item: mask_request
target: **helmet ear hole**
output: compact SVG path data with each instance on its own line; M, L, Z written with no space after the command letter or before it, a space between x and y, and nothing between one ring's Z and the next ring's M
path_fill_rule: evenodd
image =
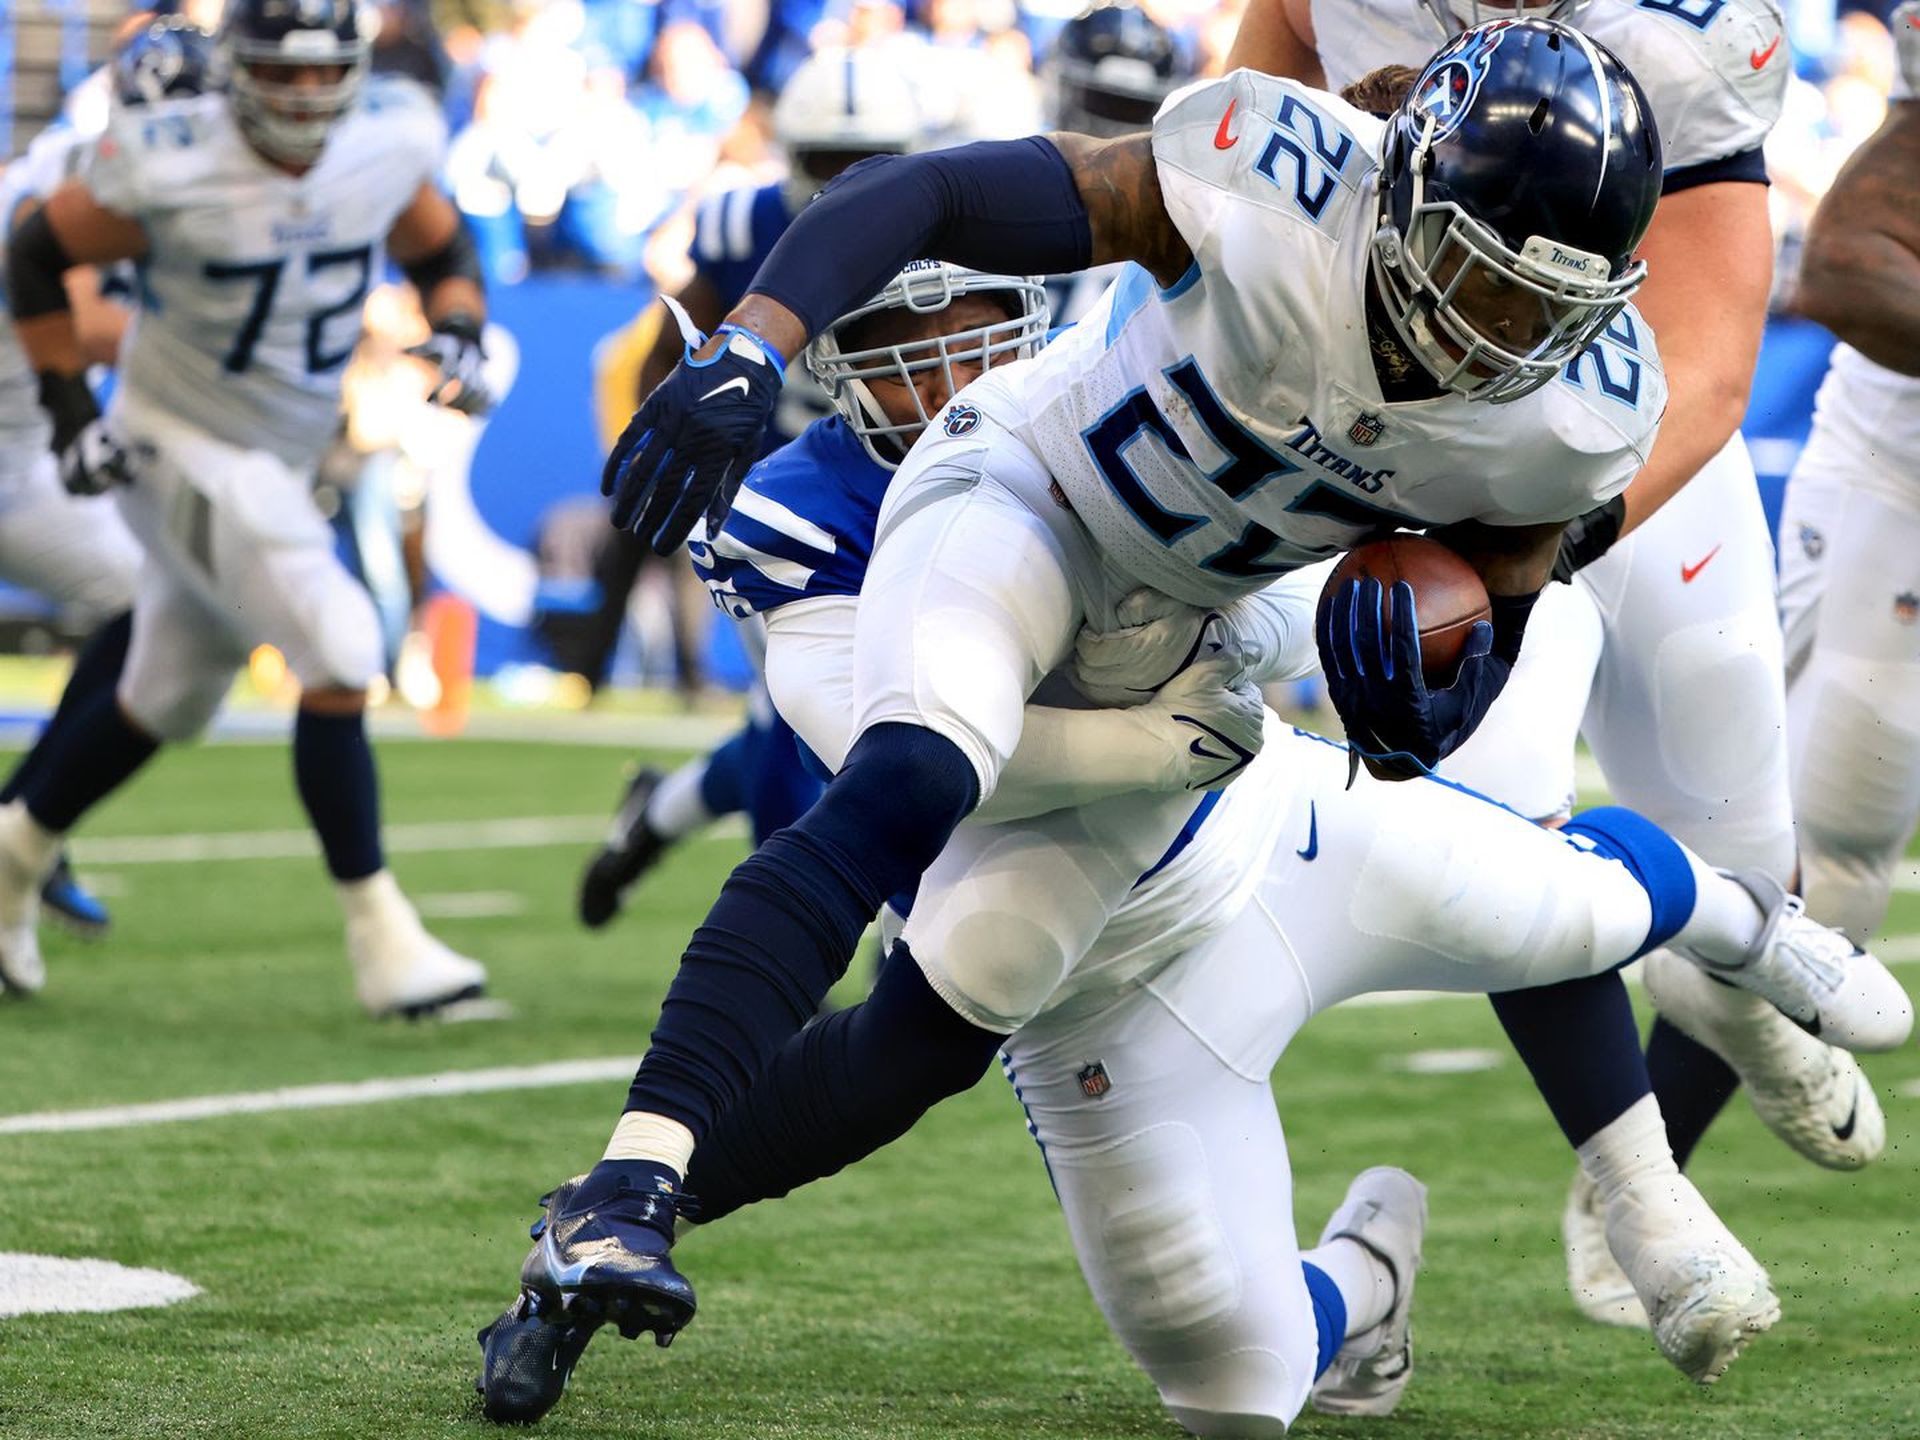
M1528 127L1531 133L1538 135L1544 128L1548 117L1550 106L1549 101L1543 97L1538 101L1529 118Z

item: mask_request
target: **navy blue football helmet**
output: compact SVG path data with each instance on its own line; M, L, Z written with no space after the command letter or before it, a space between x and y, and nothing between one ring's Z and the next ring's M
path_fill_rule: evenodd
M1381 138L1380 227L1373 244L1373 275L1401 339L1443 387L1477 400L1511 401L1544 385L1615 319L1644 278L1645 266L1631 258L1652 217L1663 179L1662 151L1649 101L1620 60L1578 31L1550 20L1498 20L1465 31L1431 57Z
M121 46L112 63L112 85L115 102L129 106L156 103L162 100L196 96L211 88L215 61L213 36L178 15L155 18Z
M1191 67L1182 56L1170 31L1130 3L1098 3L1066 24L1054 40L1041 71L1048 92L1051 123L1060 130L1105 137L1148 129L1164 97L1191 77Z
M323 151L332 128L355 103L367 68L370 47L353 0L228 0L217 41L236 121L251 144L271 159L294 165L311 165Z

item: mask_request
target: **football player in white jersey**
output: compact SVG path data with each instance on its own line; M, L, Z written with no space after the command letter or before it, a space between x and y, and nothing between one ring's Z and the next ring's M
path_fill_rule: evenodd
M1849 161L1813 216L1795 306L1841 338L1817 400L1813 432L1788 482L1780 529L1782 618L1786 633L1795 804L1808 904L1859 941L1878 930L1885 916L1897 864L1920 816L1920 473L1920 190L1920 4L1907 0L1891 16L1898 66L1886 121Z
M1632 485L1568 527L1556 575L1533 619L1533 641L1491 721L1442 771L1548 824L1570 813L1575 737L1584 732L1617 799L1648 815L1717 863L1791 884L1795 865L1782 673L1769 540L1746 447L1738 433L1765 318L1773 255L1761 145L1778 116L1790 67L1777 0L1556 0L1532 10L1466 0L1254 0L1230 61L1337 87L1376 65L1416 64L1435 39L1495 14L1530 13L1561 17L1618 54L1645 88L1666 149L1662 197L1642 248L1651 276L1635 302L1654 326L1672 393L1658 443ZM1622 981L1609 975L1558 989L1497 997L1494 1005L1568 1139L1580 1153L1640 1150L1667 1128L1682 1163L1736 1083L1734 1071L1667 1024L1657 1023L1645 1062ZM1753 999L1709 986L1684 1003L1688 1025L1735 1066L1763 1120L1793 1147L1820 1165L1854 1169L1876 1156L1885 1137L1873 1091L1851 1056L1811 1038ZM1589 1183L1577 1176L1566 1214L1569 1281L1582 1311L1601 1321L1645 1323L1602 1237L1603 1222L1660 1224L1658 1214L1600 1216ZM1599 351L1568 370L1599 396L1615 392L1626 377Z
M55 749L70 718L112 690L126 652L140 551L110 500L67 493L48 445L48 422L38 403L34 376L8 315L0 314L0 577L45 595L89 632L55 715L0 788L0 804L10 802ZM99 76L106 98L97 117L59 124L42 133L0 176L0 215L9 229L79 168L111 105L122 108L203 92L213 66L211 36L177 16L137 25ZM124 299L135 282L130 266L70 271L68 289L83 350L90 364L113 364L131 312ZM111 920L106 907L77 881L63 851L40 893L46 913L83 935L103 934ZM0 988L4 988L5 960L0 956Z
M368 47L351 0L231 0L219 37L228 91L118 114L82 171L13 231L7 256L12 311L52 427L51 443L70 488L109 487L147 554L136 592L131 643L115 697L75 723L58 754L0 814L0 945L9 977L38 970L35 893L62 836L89 807L126 780L164 743L200 733L254 645L274 643L304 686L292 740L296 780L342 902L358 997L372 1014L426 1012L482 989L485 971L428 935L383 863L374 764L364 725L365 690L384 660L371 600L341 565L309 489L313 470L338 425L341 372L359 336L362 302L390 252L420 291L434 334L421 351L439 368L435 397L471 410L486 400L477 377L484 306L476 258L457 213L433 185L445 131L431 98L407 81L364 82ZM120 380L108 417L97 414L61 279L72 265L139 259L144 306L121 353Z
M1446 689L1424 683L1413 592L1397 586L1390 618L1378 583L1343 585L1322 609L1316 635L1350 736L1372 764L1401 777L1437 763L1469 734L1499 693L1566 522L1624 484L1651 445L1664 382L1627 300L1642 273L1631 257L1657 196L1661 158L1637 86L1617 61L1573 30L1532 19L1478 27L1438 53L1386 126L1331 96L1246 71L1175 94L1148 133L1101 143L1064 134L863 163L826 188L781 240L745 302L646 400L607 465L616 518L664 549L724 517L775 396L786 356L917 253L1004 270L1058 272L1125 258L1142 265L1066 338L969 386L918 441L888 493L858 616L854 745L817 805L739 866L686 951L612 1142L543 1245L534 1285L617 1317L624 1332L671 1335L693 1314L693 1289L670 1261L676 1193L696 1145L813 1012L884 899L914 884L996 784L1036 686L1068 657L1082 623L1112 629L1120 600L1143 585L1228 616L1270 581L1399 524L1444 529L1486 578L1493 611ZM903 1036L927 1064L917 1085L879 1080L890 1103L922 1105L1032 1015L1139 875L1132 853L1158 854L1182 825L1175 811L1069 834L1013 876L1035 899L995 911L966 955L916 954L896 1010L831 1060L838 1076L866 1073ZM1850 1044L1878 1034L1898 987L1870 960L1774 996ZM1149 625L1135 665L1091 697L1107 704L1149 693L1207 642L1196 623ZM1562 380L1565 363L1594 343L1624 346L1609 361L1633 382L1613 397Z
M1449 786L1346 787L1339 747L1278 724L1226 663L1204 659L1138 707L1086 710L1031 703L1000 785L923 878L904 924L890 907L884 923L903 943L874 997L792 1039L759 1085L699 1150L689 1182L712 1219L856 1159L876 1137L796 1147L786 1111L815 1104L813 1062L893 1005L911 956L1002 942L1008 883L1086 818L1058 811L1082 803L1111 819L1155 789L1181 797L1181 835L1130 890L1091 950L1070 966L1003 1057L1051 1169L1087 1277L1104 1311L1182 1422L1199 1434L1270 1433L1293 1419L1308 1395L1325 1411L1383 1414L1393 1409L1412 1369L1406 1321L1425 1212L1420 1188L1400 1171L1363 1174L1313 1252L1298 1256L1291 1229L1290 1174L1266 1075L1307 1016L1367 989L1528 985L1618 962L1680 925L1688 944L1715 932L1727 954L1756 940L1763 921L1746 893L1625 811L1589 812L1571 846ZM853 739L855 638L862 585L888 472L955 387L1032 343L1032 284L922 261L911 264L875 299L836 321L808 352L842 412L753 469L722 532L695 540L696 560L728 614L765 618L769 681L782 711L828 768L841 766ZM556 1401L595 1327L533 1287L482 1334L485 1413L497 1421L534 1421ZM1665 1349L1700 1379L1715 1378L1747 1335L1742 1317L1699 1307L1700 1275L1668 1266L1650 1298ZM1274 626L1260 646L1263 679L1307 669L1318 573L1308 569L1263 593ZM1609 1179L1622 1191L1678 1193L1770 1304L1765 1277L1662 1154ZM1775 937L1796 934L1843 955L1851 947L1783 905ZM1229 789L1220 768L1194 739L1260 752ZM1079 662L1097 668L1107 637L1082 635ZM550 1216L568 1211L572 1181L546 1200ZM922 1062L897 1056L896 1085Z

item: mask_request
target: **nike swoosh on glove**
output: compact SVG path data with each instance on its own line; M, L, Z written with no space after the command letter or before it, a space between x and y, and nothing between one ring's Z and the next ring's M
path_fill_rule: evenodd
M482 323L466 313L455 313L436 321L429 339L404 351L407 355L427 362L439 372L427 400L466 415L482 415L491 409L495 400L484 382L485 355Z
M1152 717L1169 727L1169 735L1186 768L1186 791L1221 791L1246 771L1263 746L1266 708L1259 690L1252 682L1240 678L1238 661L1223 659L1198 662L1184 669L1136 712L1144 719Z
M53 424L51 447L56 455L62 483L71 494L98 495L117 485L130 483L132 478L125 451L109 430L84 376L45 371L39 375L39 402Z
M1493 652L1493 625L1482 620L1470 630L1457 676L1446 688L1430 689L1422 674L1416 601L1411 585L1398 580L1392 590L1391 620L1382 617L1384 593L1378 579L1352 580L1323 596L1316 618L1316 638L1330 698L1347 731L1349 743L1377 778L1399 780L1426 774L1472 734L1504 686L1512 665Z
M784 362L775 348L744 328L725 323L716 330L727 342L706 361L691 358L703 340L682 308L669 299L686 341L686 357L647 397L614 446L602 473L601 494L613 497L612 523L639 535L656 554L667 555L683 543L704 514L709 535L718 532L757 453L784 378Z
M1221 638L1207 633L1213 613L1176 600L1157 591L1142 588L1129 593L1115 605L1115 629L1098 631L1084 625L1077 636L1070 672L1077 689L1096 704L1119 707L1141 704L1197 660L1222 651Z

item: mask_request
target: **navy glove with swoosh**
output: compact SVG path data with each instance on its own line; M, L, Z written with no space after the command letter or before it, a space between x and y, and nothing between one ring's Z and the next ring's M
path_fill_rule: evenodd
M1382 588L1378 579L1350 580L1321 599L1316 618L1316 638L1330 698L1347 731L1350 745L1378 779L1401 780L1427 774L1473 733L1504 686L1512 668L1510 660L1494 652L1495 632L1491 623L1482 620L1470 630L1456 678L1445 688L1429 688L1422 673L1416 601L1412 587L1402 580L1394 584L1390 618L1383 619Z
M670 300L687 344L686 357L646 398L616 443L602 472L601 494L613 497L612 524L638 534L656 554L669 554L683 543L704 514L709 534L717 531L730 511L735 496L757 454L784 377L784 361L772 346L745 328L725 323L714 332L727 342L707 360L694 360L691 353L704 341L677 305Z

